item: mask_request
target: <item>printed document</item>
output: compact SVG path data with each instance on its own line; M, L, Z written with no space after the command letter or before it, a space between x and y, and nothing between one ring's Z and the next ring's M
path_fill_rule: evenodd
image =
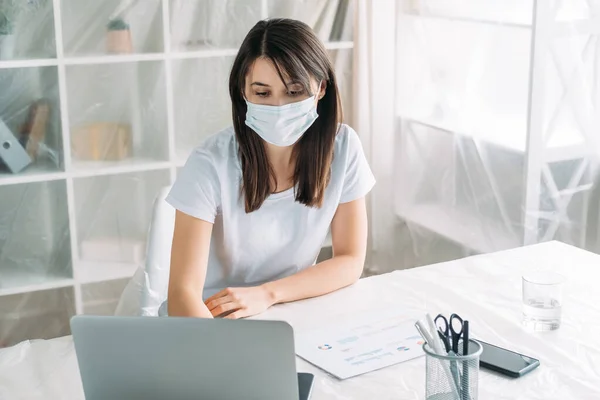
M414 326L414 321L408 320L406 316L399 313L387 312L374 314L372 313L356 317L354 321L319 330L297 334L295 342L297 355L316 366L341 379L345 379L389 366L424 355L422 348L423 340Z

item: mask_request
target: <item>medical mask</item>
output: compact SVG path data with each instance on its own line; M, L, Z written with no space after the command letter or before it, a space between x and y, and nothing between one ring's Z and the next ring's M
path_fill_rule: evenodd
M274 145L283 147L295 144L318 117L316 109L315 95L310 98L297 102L280 106L260 105L251 103L247 101L246 125L255 131L263 140Z

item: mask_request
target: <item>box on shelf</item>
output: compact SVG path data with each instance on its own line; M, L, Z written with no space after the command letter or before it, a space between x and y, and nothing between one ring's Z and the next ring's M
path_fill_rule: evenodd
M105 161L119 161L131 156L132 138L130 125L121 123L101 122L97 122L75 127L71 133L72 151L75 158L82 160Z
M120 238L96 238L84 240L81 245L81 256L82 260L90 261L103 262L139 263L145 258L145 241L128 238Z

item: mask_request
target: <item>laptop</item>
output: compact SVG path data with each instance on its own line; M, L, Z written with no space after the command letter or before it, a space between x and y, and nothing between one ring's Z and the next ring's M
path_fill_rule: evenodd
M312 374L297 374L292 327L284 322L272 321L211 319L163 317L74 316L71 320L71 328L86 400L127 399L162 400L166 399L297 400L309 400L314 378Z

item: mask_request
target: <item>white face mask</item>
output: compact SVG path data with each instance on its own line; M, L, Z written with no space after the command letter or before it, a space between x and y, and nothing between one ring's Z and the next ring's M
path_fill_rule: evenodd
M274 145L283 147L295 144L318 117L315 101L315 95L309 98L301 101L280 106L259 105L246 101L247 106L246 125L255 131L263 140Z

